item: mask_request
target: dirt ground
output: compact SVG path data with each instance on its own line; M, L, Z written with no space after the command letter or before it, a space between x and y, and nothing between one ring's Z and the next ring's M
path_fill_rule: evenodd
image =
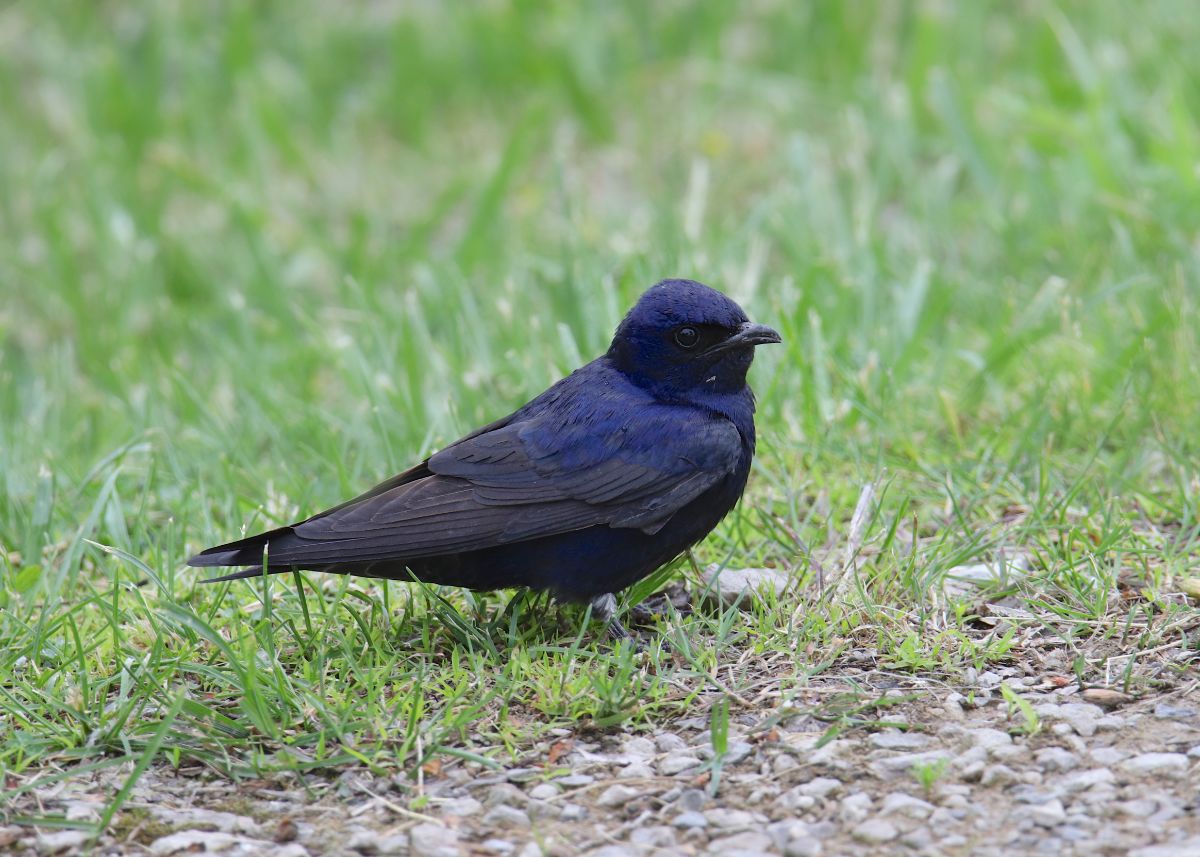
M599 855L816 855L873 854L955 855L1072 854L1171 857L1200 854L1200 699L1196 682L1161 679L1159 692L1136 699L1111 689L1081 689L1046 658L967 675L967 683L957 687L875 668L869 655L847 658L801 694L813 708L779 710L769 705L770 692L733 713L714 797L710 721L698 717L664 725L656 734L624 731L555 734L531 746L510 768L497 771L456 759L426 767L418 781L375 778L362 770L232 783L200 767L175 771L156 765L139 781L108 835L90 845L82 832L0 825L0 848L14 854L177 854L203 852L228 854ZM129 770L109 769L24 793L11 813L61 813L70 820L96 819Z

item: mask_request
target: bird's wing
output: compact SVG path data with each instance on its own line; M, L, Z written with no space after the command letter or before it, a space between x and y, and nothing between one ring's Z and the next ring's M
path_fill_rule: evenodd
M371 493L289 528L292 537L270 540L271 561L286 564L404 559L476 550L601 525L636 528L653 534L690 501L732 473L742 454L740 435L731 423L695 410L659 405L649 408L615 409L600 420L582 419L568 426L548 415L513 421L466 438L431 457L424 465L429 475Z

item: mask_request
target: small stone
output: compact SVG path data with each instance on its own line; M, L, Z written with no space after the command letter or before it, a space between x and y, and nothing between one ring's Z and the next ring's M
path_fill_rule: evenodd
M1110 767L1116 765L1128 757L1128 753L1116 747L1097 747L1089 750L1089 754L1093 762L1099 765Z
M1116 731L1124 728L1127 724L1126 718L1115 714L1108 714L1096 720L1098 731Z
M708 801L708 798L704 791L697 789L684 789L679 795L676 801L680 809L687 811L698 811L702 809Z
M281 845L270 851L271 857L309 857L309 852L304 846L296 842ZM404 841L402 847L390 851L379 851L383 854L398 854L407 852L407 837L402 834L388 838L390 839L400 839ZM385 845L388 841L386 838L380 845Z
M882 844L896 839L899 833L896 827L886 820L876 818L860 822L853 830L851 835L856 840L870 844Z
M442 814L457 817L466 817L480 813L483 809L483 803L471 797L460 797L450 799L440 804L439 808Z
M669 732L662 732L656 738L655 743L658 751L664 753L687 749L687 743L679 735Z
M769 852L773 847L773 842L766 833L747 831L711 841L707 849L708 853L728 857L732 854Z
M1032 806L1029 812L1031 817L1036 824L1045 827L1053 827L1062 823L1066 820L1066 814L1062 803L1059 799L1055 798L1043 803Z
M618 784L609 787L602 792L597 801L599 806L607 808L615 808L623 806L641 794L638 790L628 786Z
M671 828L664 825L653 825L649 826L636 828L630 833L629 840L631 844L644 848L674 848L676 844L676 837L674 832Z
M460 852L458 845L458 833L454 830L440 825L429 823L419 823L409 831L409 846L412 854L416 857L457 857ZM491 812L495 812L502 808L498 807ZM506 806L502 809L512 809Z
M755 818L753 814L744 810L717 807L706 812L705 816L710 824L720 829L740 829L749 827L755 823Z
M617 771L617 779L643 779L655 777L655 771L644 761L640 760L636 760Z
M704 814L697 811L690 810L679 813L672 822L675 827L683 829L700 828L704 828L708 826L708 821Z
M870 736L870 743L877 748L891 750L914 750L921 749L929 743L929 738L924 734L909 732L879 732Z
M387 855L403 855L416 854L410 848L410 837L403 833L396 833L379 839L376 854ZM283 857L282 850L271 853L273 857ZM454 854L459 854L456 848Z
M482 825L487 826L508 829L528 829L532 824L529 814L522 810L506 804L499 804L492 807L482 818Z
M1036 752L1035 759L1042 768L1054 772L1062 772L1071 770L1079 766L1080 762L1076 755L1060 747L1047 747Z
M1186 772L1188 765L1188 757L1181 753L1153 752L1138 755L1126 760L1119 765L1120 770L1125 773L1136 776L1154 775L1174 778L1183 776Z
M792 578L784 572L775 569L763 568L729 569L714 564L709 566L700 574L704 585L702 593L705 599L727 605L738 603L747 608L757 600L761 600L772 593L777 594L784 592Z
M508 840L493 838L489 838L480 843L480 847L488 853L499 855L503 857L516 851L516 845Z
M540 783L529 790L529 797L536 800L547 800L555 797L560 793L560 789L555 785L551 783Z
M693 771L701 766L701 760L692 755L682 752L671 752L658 762L658 773L663 776L674 776L686 772Z
M1156 705L1154 711L1155 717L1159 719L1194 719L1197 715L1197 710L1189 706L1175 705L1163 702Z
M884 799L879 814L886 815L897 814L911 819L922 820L928 818L934 809L933 805L925 801L900 792L887 795Z
M642 758L648 758L656 755L657 751L654 742L643 736L635 736L625 741L622 745L622 752L627 755Z
M792 754L784 753L776 755L772 763L772 770L777 775L799 767L799 763Z
M576 788L592 784L596 780L593 775L579 773L556 778L554 782L565 788Z
M1087 737L1094 735L1097 730L1097 720L1104 715L1104 711L1097 705L1086 703L1068 703L1060 706L1060 718L1071 726L1080 736Z
M998 729L990 728L967 729L963 734L963 742L970 747L978 747L990 752L994 748L1010 746L1013 742L1011 735Z
M639 857L639 853L635 850L630 849L620 845L606 845L586 852L587 857Z
M1128 853L1128 857L1200 857L1200 836L1194 836L1189 839L1134 849Z
M745 741L734 741L729 743L723 758L723 762L726 766L738 764L751 755L754 751L753 745Z
M48 855L56 855L74 849L81 848L93 836L89 832L77 830L61 830L38 835L36 842L36 848L39 854Z
M526 795L516 786L508 783L504 783L491 786L488 791L483 803L487 807L494 807L500 805L516 806L523 805L527 799Z
M525 810L533 821L544 819L557 819L561 814L561 808L557 803L543 800L530 800L527 804Z
M810 809L816 805L818 799L810 795L804 794L800 790L801 786L785 792L776 799L776 805L786 811L795 812L799 813Z
M223 851L240 844L252 844L261 846L265 851L273 847L273 843L259 842L231 834L212 831L186 830L167 835L152 842L149 847L150 853L162 857L183 852L188 853L199 851ZM373 834L369 835L369 842L360 836L368 831L359 831L347 841L347 847L351 850L357 850L367 853L361 846L366 846L373 852L377 844L378 837Z
M876 759L869 763L868 767L872 773L884 778L897 777L903 775L907 776L916 768L931 765L948 764L954 760L951 754L948 750L939 749L924 752L906 753L888 757Z
M979 785L992 786L1004 786L1011 785L1020 779L1014 770L1006 765L991 765L983 769L983 774L979 774Z
M1115 779L1112 771L1107 768L1093 768L1076 772L1062 779L1059 784L1060 788L1067 794L1073 794L1100 786L1111 785Z
M796 787L797 791L801 794L817 798L826 798L842 789L842 782L837 779L826 777L818 777Z
M866 819L870 812L872 805L872 798L865 793L859 792L848 796L842 800L838 816L845 822L852 823L860 822Z
M584 806L573 803L562 804L559 816L559 820L566 822L580 821L586 818L588 814L588 810Z

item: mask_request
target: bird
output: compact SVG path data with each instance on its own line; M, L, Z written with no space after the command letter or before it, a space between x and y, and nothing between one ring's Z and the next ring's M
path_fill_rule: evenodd
M549 592L557 601L590 604L593 618L605 622L612 637L628 636L616 616L616 594L655 571L704 538L737 503L746 486L756 445L754 395L746 380L757 346L782 342L776 330L750 321L740 305L719 291L690 279L665 279L647 289L621 321L606 352L559 381L514 412L467 435L357 497L295 523L205 550L187 560L191 567L246 567L205 583L302 570L421 582L485 591L518 588Z

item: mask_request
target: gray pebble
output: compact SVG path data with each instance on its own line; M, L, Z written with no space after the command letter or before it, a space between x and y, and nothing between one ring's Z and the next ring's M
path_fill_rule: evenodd
M1076 755L1060 747L1048 747L1038 751L1035 755L1036 761L1043 769L1054 772L1062 772L1071 770L1079 766L1080 762Z
M671 752L658 762L658 771L661 776L673 776L687 772L694 771L701 765L701 760L687 752Z
M455 830L431 823L421 823L412 828L409 832L409 846L411 853L417 857L457 857L460 852L458 845L458 835Z
M676 816L672 823L676 827L683 829L698 828L703 828L708 826L708 821L704 814L700 812L691 810L687 810Z
M677 801L680 808L686 811L697 811L703 808L708 801L708 798L704 791L692 788L683 790L679 795Z
M451 816L462 817L470 816L482 812L483 808L483 803L473 798L465 797L450 799L440 804L439 808L442 814Z
M628 739L622 745L622 752L630 756L641 758L647 758L655 756L657 751L654 742L647 738L642 736L637 736Z
M510 829L528 829L532 824L529 814L522 810L506 804L498 804L490 809L482 818L482 824L486 826Z
M644 761L640 760L636 760L617 771L617 779L638 779L651 778L655 776L654 770Z
M609 787L602 792L597 801L599 807L614 808L623 806L631 800L639 796L640 792L636 789L625 785L618 784Z
M1060 824L1066 820L1066 814L1062 803L1059 799L1055 798L1044 803L1033 805L1028 811L1030 816L1036 824L1045 827L1052 827Z
M687 749L687 743L677 734L669 732L663 732L656 737L655 743L658 751L664 753Z
M1193 719L1197 717L1197 710L1193 707L1182 705L1176 705L1165 702L1161 702L1155 706L1154 713L1155 717L1161 719Z
M1200 836L1194 836L1185 840L1138 848L1129 852L1128 857L1200 857Z
M854 839L870 844L880 844L894 840L899 834L898 829L891 823L883 819L875 818L861 822L853 829L852 834Z
M756 821L755 815L745 810L717 807L706 812L705 817L711 825L723 829L741 829L751 827Z
M870 735L870 743L877 748L891 750L916 750L925 747L929 742L929 738L923 734L911 732L886 731Z
M482 841L479 847L485 850L490 854L495 854L503 856L513 853L516 849L516 845L508 840L493 838Z
M823 777L818 777L803 784L799 785L796 789L800 794L810 796L816 798L825 798L838 791L842 788L842 781L833 778Z
M1006 765L991 765L983 769L983 773L979 778L979 784L991 787L999 786L1001 787L1018 783L1019 779L1014 770Z
M527 800L526 795L517 787L508 783L494 785L489 788L483 802L485 807L494 807L500 805L516 806L523 805Z
M774 846L771 839L767 834L760 832L747 831L711 841L707 849L708 853L722 855L722 857L728 857L739 852L761 853L772 851Z
M584 806L573 803L562 803L559 820L566 822L580 821L586 818L588 814L588 810Z
M674 831L669 827L662 824L635 828L630 834L629 839L630 843L643 848L674 848L676 844L676 837Z
M572 774L554 779L554 782L563 787L568 788L575 788L589 785L595 781L595 777L591 775L581 774Z
M587 857L639 857L639 851L620 845L606 845L586 852Z
M547 800L556 796L560 793L560 789L555 785L551 783L540 783L529 790L529 797L538 800Z
M1124 773L1136 776L1143 776L1152 774L1157 776L1180 777L1186 773L1188 765L1188 757L1181 753L1154 752L1142 754L1128 759L1118 765L1120 769Z
M933 805L926 801L898 792L890 794L884 798L880 811L881 815L888 815L895 814L918 820L922 820L928 818L934 809Z
M85 831L71 830L61 830L38 835L36 842L36 848L39 854L53 855L80 848L91 838L91 834ZM164 840L159 839L150 848L155 853L173 853L159 850L155 852L155 845Z
M848 796L842 800L839 811L839 816L844 822L851 823L861 822L866 819L870 812L872 805L872 798L865 793L859 792Z

